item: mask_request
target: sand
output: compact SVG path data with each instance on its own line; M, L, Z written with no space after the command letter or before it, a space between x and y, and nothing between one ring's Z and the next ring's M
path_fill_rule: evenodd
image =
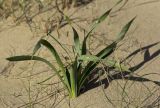
M24 108L29 107L29 102L36 108L141 108L139 107L148 108L159 108L158 104L160 104L160 85L158 81L160 82L160 75L158 75L160 71L160 44L157 42L160 42L160 25L159 21L160 17L159 10L160 12L160 0L127 0L127 4L120 9L124 2L115 7L110 16L108 20L107 20L96 29L93 41L97 41L91 47L97 46L97 50L110 42L115 39L117 34L126 23L131 19L136 16L134 23L121 44L123 44L114 54L115 58L121 60L125 58L132 53L137 50L130 63L131 67L133 67L139 64L141 65L133 74L138 75L153 81L148 81L144 82L119 79L111 81L109 85L104 89L104 84L97 87L91 89L82 94L76 99L71 99L69 105L69 100L61 85L56 77L53 78L46 83L47 84L52 83L49 85L42 85L36 84L50 76L54 73L46 66L42 63L38 62L20 62L10 63L4 59L12 55L31 54L34 46L39 39L43 36L45 31L42 19L50 15L51 11L42 14L38 16L34 19L35 22L40 28L35 31L35 29L31 30L28 25L28 24L24 22L16 26L11 16L10 17L0 22L0 92L0 108ZM77 23L82 27L88 30L90 25L92 21L114 5L118 0L96 0L86 5L75 8L71 8L65 11L67 15L71 15L73 12L72 18L79 18L83 20ZM66 26L59 30L61 35L60 39L63 43L71 45L72 41L73 41L70 36L73 33L69 33L68 38L66 35L67 31L71 31L70 27ZM44 47L40 53L40 55L52 60L50 53L48 53ZM53 35L57 35L56 29L54 32L53 30ZM80 34L83 34L83 31L79 31ZM126 85L124 92L122 89ZM93 52L96 52L93 47ZM60 48L58 52L61 52ZM146 74L150 75L142 76ZM130 60L131 58L127 59ZM151 82L156 81L158 82Z

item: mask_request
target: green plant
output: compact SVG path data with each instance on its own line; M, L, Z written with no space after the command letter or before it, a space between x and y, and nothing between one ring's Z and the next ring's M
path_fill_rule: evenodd
M94 22L92 27L91 29L84 38L84 39L81 44L77 31L75 30L73 26L72 27L74 35L73 40L74 38L74 48L73 52L74 54L74 58L70 57L71 62L66 66L59 55L56 50L47 40L43 39L39 40L35 47L33 51L33 55L29 55L15 56L7 58L7 60L12 61L17 61L34 60L41 61L45 63L54 71L61 81L67 90L71 98L74 98L81 94L80 93L80 92L85 83L87 83L88 80L87 79L89 76L100 62L104 62L108 64L108 66L110 66L120 70L121 71L130 71L124 65L120 64L114 60L109 60L108 57L110 55L113 53L118 43L122 40L129 29L131 25L135 18L134 18L130 21L123 27L116 40L105 48L95 55L88 55L87 52L87 40L90 35L95 28L108 17L112 9L111 9L106 12ZM36 52L40 49L41 45L45 46L53 55L53 56L57 63L58 67L58 68L51 63L47 60L43 58L36 56L34 56ZM57 39L50 34L47 34L52 38L63 48L65 52L69 55L68 51L62 45ZM70 19L66 17L68 20L71 25Z

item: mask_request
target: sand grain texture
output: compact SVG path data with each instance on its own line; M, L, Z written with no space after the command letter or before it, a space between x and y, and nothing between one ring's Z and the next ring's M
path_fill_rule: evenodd
M36 83L43 80L49 76L53 74L48 67L43 64L44 63L36 62L19 62L10 64L4 59L7 57L12 55L31 54L34 45L39 39L43 34L41 29L37 36L32 32L26 23L22 23L19 25L11 27L13 25L12 18L0 22L0 81L0 108L19 108L19 106L25 108L25 104L29 106L28 102L32 101L34 105L34 108L69 108L68 98L63 99L64 95L64 92L57 93L57 89L61 89L62 87L56 77L49 81L51 83L57 83L50 86L43 85L41 86ZM114 54L117 59L123 59L129 55L133 52L137 50L138 52L134 56L130 63L132 68L133 67L139 64L140 68L135 71L136 75L142 76L143 74L158 73L145 76L143 77L155 81L160 82L160 76L158 75L160 71L160 45L158 42L160 42L160 25L159 21L160 17L160 0L128 0L127 4L120 10L118 10L121 4L115 8L111 14L109 19L102 24L96 29L95 34L96 34L93 40L98 42L92 46L97 46L97 49L102 47L112 40L116 38L116 34L119 32L123 25L127 23L133 17L137 16L135 21L123 42L123 44ZM71 100L70 104L70 108L140 108L138 107L150 108L149 105L152 106L160 104L160 99L158 100L160 96L160 84L151 82L143 82L118 79L119 80L113 80L106 89L102 89L103 85L97 87L87 91L74 100ZM76 11L73 15L73 17L77 17L86 20L84 21L77 23L88 30L88 24L93 20L104 12L108 9L111 8L116 1L110 0L95 0L87 5L80 8L81 9L72 8L68 10L68 14L72 12ZM70 44L73 40L69 37L65 37L67 30L71 31L69 27L65 27L60 30L62 36L60 39L63 43ZM42 49L41 55L51 59L51 55L45 50L47 49ZM125 93L122 89L126 83L127 82ZM112 105L105 96L104 93L106 94L108 98L112 101ZM30 86L31 90L29 95L28 91ZM145 47L151 45L153 46L147 48ZM78 31L82 34L84 32ZM156 106L152 108L159 108ZM56 36L56 31L53 31L54 32ZM26 77L32 75L32 77ZM158 44L153 45L155 43Z

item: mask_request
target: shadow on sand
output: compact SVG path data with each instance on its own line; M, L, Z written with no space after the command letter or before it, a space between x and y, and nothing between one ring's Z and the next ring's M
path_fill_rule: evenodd
M154 81L147 78L143 78L142 76L134 76L133 73L136 73L137 70L141 68L144 64L150 61L154 58L160 55L160 49L159 49L156 51L151 55L149 51L149 49L159 44L160 42L156 42L158 43L154 43L144 47L136 50L126 57L122 62L130 58L138 53L142 51L146 51L144 53L144 60L138 64L130 68L131 72L132 73L128 72L115 72L115 74L111 75L110 75L109 71L106 70L105 72L107 72L108 77L101 80L101 84L104 84L106 89L109 85L109 83L110 83L114 80L122 79L134 81L143 82L152 82L159 86L160 86L160 82L158 81ZM83 91L82 89L82 92L85 92L92 89L97 87L101 85L100 84L98 81L99 77L99 75L97 75L97 71L101 70L103 69L97 69L97 70L93 72L93 76L97 76L96 77L90 80L88 84L87 83L85 87ZM108 69L108 67L105 68ZM152 73L155 74L157 73ZM148 75L150 74L145 74Z

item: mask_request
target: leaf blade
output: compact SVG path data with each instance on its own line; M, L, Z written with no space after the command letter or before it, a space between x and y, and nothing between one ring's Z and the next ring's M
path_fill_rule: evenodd
M72 28L74 35L74 44L76 53L78 53L78 55L81 55L81 50L80 45L81 47L80 42L80 41L78 33L75 29L75 28L72 27Z
M53 55L57 62L57 63L61 69L61 70L63 74L64 80L68 88L70 89L69 80L66 74L66 68L65 70L64 66L63 62L62 62L60 57L55 49L47 40L41 39L40 41L40 45L41 44L48 48Z
M65 51L68 56L69 56L70 60L72 60L69 53L68 52L62 44L53 36L49 33L48 36L49 36L59 44L61 48Z
M69 92L71 92L71 91L68 85L67 84L62 78L59 73L59 71L57 71L57 69L48 61L47 60L37 56L23 55L21 56L14 56L7 58L5 58L9 61L22 61L31 60L35 60L43 62L47 64L50 68L56 72L56 74L64 85Z
M94 23L91 29L87 34L84 39L82 45L82 55L85 55L87 51L87 47L86 43L88 38L94 29L102 22L108 17L112 9L113 8L110 9L97 19Z
M102 60L98 57L93 55L83 55L79 57L78 60L86 61L90 61L95 62Z
M64 69L64 65L59 56L59 55L55 49L47 40L41 39L39 42L39 44L41 44L45 46L45 47L49 49L49 50L53 55L57 62L57 63L62 70L62 71L66 70Z
M35 60L40 61L45 63L50 67L52 67L50 68L56 72L58 72L56 68L48 61L47 60L37 56L23 55L21 56L14 56L7 58L5 58L9 61L22 61Z
M135 17L129 21L121 30L121 31L118 35L116 41L117 43L123 39L128 31L131 25L135 19L137 17Z

